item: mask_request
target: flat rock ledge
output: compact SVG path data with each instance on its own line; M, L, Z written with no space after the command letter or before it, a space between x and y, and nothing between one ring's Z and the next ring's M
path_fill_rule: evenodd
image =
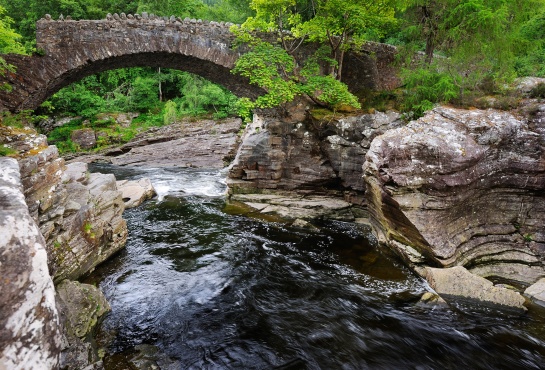
M527 310L524 305L525 301L524 297L516 291L499 286L494 286L494 284L486 279L471 273L465 268L461 266L449 268L437 268L425 267L421 273L428 281L431 287L443 298L448 302L458 299L473 300L484 304L497 306L501 308L506 308L522 312Z
M151 198L157 194L151 182L148 178L143 178L141 179L132 181L126 180L122 180L116 182L118 190L122 192L122 198L125 204L125 208L132 208L136 207L140 205L146 200Z
M309 196L293 194L286 195L276 194L235 194L230 197L230 201L236 201L241 202L255 210L257 213L265 215L273 215L288 220L304 220L313 220L323 218L345 221L355 221L355 216L352 210L352 204L341 199L326 196L310 195Z

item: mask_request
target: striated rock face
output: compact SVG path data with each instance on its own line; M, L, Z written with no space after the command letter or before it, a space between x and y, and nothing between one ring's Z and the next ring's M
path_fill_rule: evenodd
M113 175L89 174L85 163L65 165L63 159L59 158L56 147L47 145L45 136L30 132L20 133L4 131L0 139L19 151L20 155L19 159L21 178L30 215L37 223L46 241L49 270L55 281L66 279L75 279L90 271L124 246L127 235L126 223L121 217L124 210L124 204Z
M144 165L150 167L196 167L221 168L231 161L235 154L239 144L237 135L241 125L241 120L237 118L223 120L218 122L211 120L205 120L197 122L184 122L151 129L137 136L130 142L113 151L106 153L107 156L111 156L111 162L116 165L130 165L135 166Z
M60 349L60 335L59 322L55 300L53 283L48 271L45 242L37 226L28 211L22 191L18 164L15 159L0 157L0 263L1 269L0 298L0 369L57 369Z
M374 140L367 155L364 167L368 201L374 227L382 240L397 250L407 261L445 267L462 266L482 277L506 279L528 285L545 276L543 261L545 257L545 106L534 103L527 115L491 110L463 110L443 107L435 109L422 118L404 127L389 131Z
M245 132L241 146L229 173L229 185L233 193L260 192L264 190L307 190L315 192L326 191L331 189L361 192L364 188L362 167L367 149L373 138L390 128L401 125L400 115L393 113L381 113L347 117L339 117L329 116L317 118L315 113L305 114L300 106L289 119L282 119L266 116L256 116Z

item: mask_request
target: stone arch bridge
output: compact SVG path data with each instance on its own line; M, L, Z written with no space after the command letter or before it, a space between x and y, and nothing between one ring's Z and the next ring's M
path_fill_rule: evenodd
M0 110L18 111L37 108L40 104L60 89L89 75L112 69L142 66L173 68L197 74L211 81L222 85L238 96L255 97L262 93L260 89L249 84L247 80L230 72L242 51L232 48L235 37L229 30L231 24L188 19L182 20L176 17L163 18L145 14L135 15L116 14L104 20L82 20L60 19L56 21L47 16L37 22L37 45L40 55L29 56L11 55L3 56L6 61L16 67L16 73L8 73L3 79L13 87L11 92L0 92ZM345 81L353 92L362 89L385 89L396 83L395 76L391 66L395 52L394 48L380 44L367 44L361 52L349 55L345 63ZM300 53L302 58L310 53L315 45L306 45Z

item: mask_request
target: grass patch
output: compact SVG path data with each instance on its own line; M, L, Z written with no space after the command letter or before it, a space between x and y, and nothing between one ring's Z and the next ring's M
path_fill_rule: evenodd
M17 151L11 148L4 146L0 146L0 157L7 156L13 156L17 154Z

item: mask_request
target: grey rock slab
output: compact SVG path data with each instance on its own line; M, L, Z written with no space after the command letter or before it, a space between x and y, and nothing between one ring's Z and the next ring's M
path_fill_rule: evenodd
M527 288L524 292L524 295L527 296L533 301L538 304L542 306L545 306L545 278L542 278L532 285Z
M423 275L435 291L448 302L453 299L466 299L478 301L482 303L500 306L521 311L526 311L524 304L525 300L523 296L517 292L512 290L497 286L488 280L477 275L471 273L462 266L447 268L437 268L425 267Z
M17 160L0 156L0 241L0 248L2 279L0 286L0 369L54 369L58 366L60 347L60 327L56 305L53 283L48 271L45 241L28 210L25 200Z
M122 193L122 197L125 204L125 208L133 208L140 205L146 200L152 198L156 193L151 182L148 178L142 178L142 179L131 181L125 180L117 181L117 187Z

